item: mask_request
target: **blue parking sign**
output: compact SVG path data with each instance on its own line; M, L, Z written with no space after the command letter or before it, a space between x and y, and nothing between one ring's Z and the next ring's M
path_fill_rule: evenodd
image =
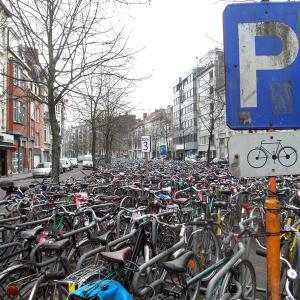
M299 50L300 28L300 2L260 2L262 3L236 4L228 5L225 9L223 14L224 24L224 41L226 84L226 108L227 124L230 128L238 130L257 129L293 129L300 128L300 59Z
M160 153L162 156L166 156L167 154L167 147L164 143L163 145L160 145Z

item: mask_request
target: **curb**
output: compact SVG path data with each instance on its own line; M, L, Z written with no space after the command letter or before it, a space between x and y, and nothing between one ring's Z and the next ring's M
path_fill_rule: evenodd
M0 176L0 182L4 180L11 180L15 182L15 181L19 181L29 179L27 178L32 178L32 175L28 175L28 176L16 178L10 177L3 177L1 178Z

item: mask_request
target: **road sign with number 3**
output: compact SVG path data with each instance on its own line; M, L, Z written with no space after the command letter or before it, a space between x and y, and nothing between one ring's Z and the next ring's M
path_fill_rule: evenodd
M151 151L151 136L141 136L141 148L143 153L150 153Z

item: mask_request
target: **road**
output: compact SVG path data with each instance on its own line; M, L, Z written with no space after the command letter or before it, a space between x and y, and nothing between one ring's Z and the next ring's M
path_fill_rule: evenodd
M262 288L266 288L266 279L267 281L266 272L266 259L258 256L255 253L256 247L257 246L253 243L250 248L250 260L253 264L255 269L256 274L257 286ZM68 177L72 176L76 179L80 179L84 177L83 173L81 172L82 166L79 166L79 168L76 168L71 171L61 174L60 179L60 180L65 181ZM28 179L20 180L16 181L15 184L17 186L25 185L29 185L33 180L39 180L41 179L26 178ZM266 299L262 293L258 293L257 295L257 299ZM4 191L0 190L0 200L4 195ZM87 174L91 172L88 170L83 171Z
M64 173L60 175L60 179L61 181L65 181L67 179L71 176L75 178L76 179L81 179L85 176L84 175L81 171L82 170L82 166L80 164L78 168L75 168L71 171ZM26 185L28 186L32 181L36 181L36 180L40 181L43 179L39 178L34 178L34 179L32 177L21 180L15 181L15 186L21 186ZM0 189L0 199L2 199L4 197L5 193L4 191ZM88 170L84 170L84 173L88 174L92 171Z

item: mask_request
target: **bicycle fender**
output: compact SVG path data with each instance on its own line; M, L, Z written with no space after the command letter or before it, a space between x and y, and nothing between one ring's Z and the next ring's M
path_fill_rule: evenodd
M15 265L8 268L3 271L2 272L0 275L0 280L4 279L2 278L6 276L6 274L19 268L24 268L24 269L28 268L26 269L33 271L35 270L31 267L27 265L22 264L16 265Z

